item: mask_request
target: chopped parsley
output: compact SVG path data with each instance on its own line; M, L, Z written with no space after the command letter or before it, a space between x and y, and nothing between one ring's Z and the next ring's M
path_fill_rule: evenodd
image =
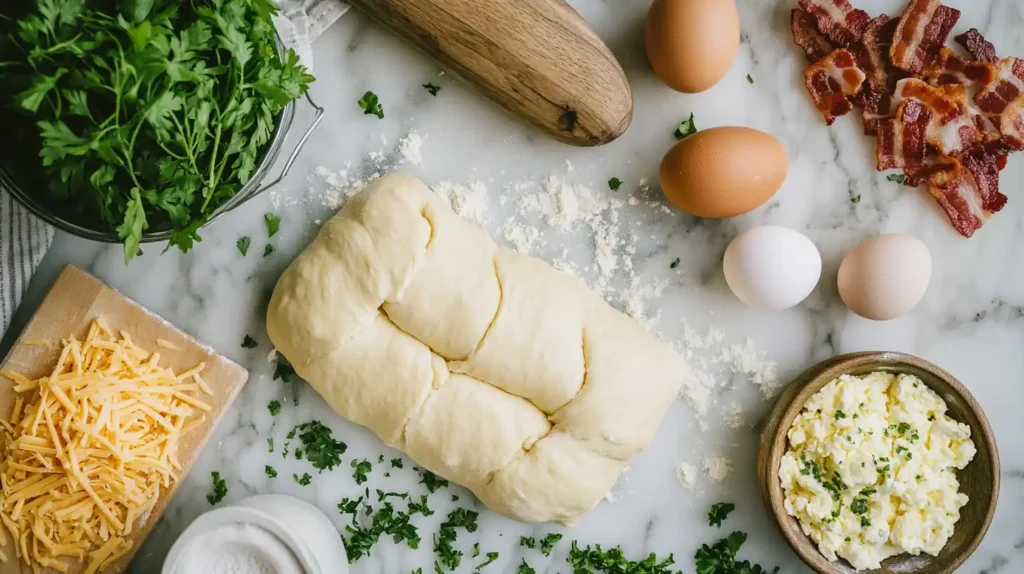
M330 428L316 420L298 425L289 432L289 439L297 435L303 446L306 458L318 471L331 470L341 464L341 456L347 449L347 445L343 442L334 439Z
M357 485L361 485L367 481L367 473L372 472L372 465L369 461L364 459L364 460L351 460L351 466L354 470L353 473L353 477Z
M694 115L691 113L688 119L681 122L675 130L674 135L677 140L681 140L694 134L697 132L694 119Z
M275 468L269 465L265 465L265 474L270 478L277 478L278 474Z
M395 544L405 542L410 549L418 549L421 540L416 526L410 523L411 512L397 511L391 502L385 502L375 511L365 503L365 496L354 500L346 498L337 505L340 513L351 516L351 524L346 526L342 538L350 564L365 556L369 556L371 548L376 544L382 535L390 536ZM370 524L362 525L357 522L362 508L364 520L368 520Z
M420 483L425 485L430 493L433 493L443 487L447 487L450 483L446 480L425 469L421 469L420 474L421 478Z
M731 512L735 510L735 504L723 502L719 502L712 505L708 515L709 526L715 526L720 528L722 523Z
M487 552L486 555L487 560L479 564L474 569L478 571L488 565L489 565L497 560L499 556L499 552ZM479 552L479 547L474 545L475 552Z
M681 261L679 257L676 257L670 264L670 269L674 269L678 267Z
M263 257L267 257L272 254L275 250L275 247L271 244L267 244L264 250Z
M553 550L555 545L562 539L563 535L556 533L550 533L540 540L540 551L545 556L549 556Z
M271 415L275 416L279 414L281 410L281 402L277 400L273 400L268 403L268 409Z
M291 377L298 377L294 369L288 361L283 356L278 353L276 358L275 371L272 380L276 380L280 379L286 383L291 382Z
M302 486L308 486L311 481L311 475L307 473L303 473L301 477L297 474L293 474L293 478L295 482Z
M358 101L358 105L363 111L365 115L375 115L380 119L384 119L384 111L377 95L371 91L367 91Z
M215 471L211 473L212 479L212 492L207 495L207 499L210 505L215 505L221 502L227 494L228 490L225 480L221 478L221 474Z
M754 80L750 74L748 74L747 73L746 78L749 84L754 84Z
M441 88L440 86L430 83L426 83L421 86L428 91L432 96L436 97Z
M865 514L868 510L867 501L865 498L855 498L851 504L851 510L854 514L859 515Z
M280 217L273 213L266 213L264 217L268 235L268 237L272 237L279 231L281 219Z
M896 428L897 432L901 434L905 434L907 432L911 429L911 425L907 423L903 422L905 423L899 423Z
M904 185L906 177L905 174L891 174L886 177L887 181L898 183L896 184Z
M617 191L621 186L623 182L617 177L613 177L608 180L608 184L609 188L613 191Z
M390 460L390 464L392 468L399 468L399 469L403 468L403 463L401 458L395 458Z
M410 497L408 505L408 510L410 515L416 514L420 514L424 516L430 516L434 514L434 511L429 508L426 495L421 495L419 503L413 502Z
M626 573L649 574L669 574L673 572L669 567L674 564L674 558L672 554L660 561L655 554L651 553L644 559L640 561L632 561L627 558L619 545L605 551L600 545L580 547L574 539L571 544L571 548L567 560L574 573L606 573L611 574ZM700 574L705 572L697 568Z
M236 244L237 248L242 255L246 256L251 243L251 238L248 236L243 236L237 240Z
M856 204L860 203L861 199L862 196L859 194L851 198L851 202L855 204Z
M472 557L475 558L479 556L480 554L480 544L478 543L474 543Z
M765 574L769 573L774 574L780 571L778 567L770 571L757 564L752 565L749 561L736 559L736 555L747 539L747 533L736 531L710 545L704 544L696 552L694 557L696 572L700 574ZM668 572L668 570L652 570L651 573Z
M536 570L533 568L523 559L516 572L518 574L536 574Z
M837 420L841 420L847 418L847 416L844 411L840 410L836 410L835 413L835 419Z
M268 452L273 454L274 450L274 442L272 437L267 438Z
M535 549L537 542L535 538L531 537L520 536L520 547L523 547L531 549Z
M862 516L860 519L860 525L864 528L870 527L871 525L871 521L866 516Z
M406 499L410 496L408 493L389 492L385 492L379 489L376 489L377 497L378 502L382 502L391 497Z
M448 514L447 519L440 525L438 533L434 538L434 552L438 556L440 565L449 570L455 570L459 567L463 555L462 551L455 549L454 544L458 535L457 529L462 528L471 533L476 531L478 527L477 523L478 513L464 508L457 508Z
M246 334L243 339L241 346L242 348L249 349L256 348L258 345L257 341L253 338L250 335Z

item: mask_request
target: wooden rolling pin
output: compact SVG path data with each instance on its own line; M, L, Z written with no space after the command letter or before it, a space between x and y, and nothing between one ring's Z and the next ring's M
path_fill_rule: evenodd
M509 112L531 122L559 140L572 145L591 146L610 142L626 130L632 118L632 94L624 73L613 55L583 19L563 0L349 0L372 18L425 51L452 72Z

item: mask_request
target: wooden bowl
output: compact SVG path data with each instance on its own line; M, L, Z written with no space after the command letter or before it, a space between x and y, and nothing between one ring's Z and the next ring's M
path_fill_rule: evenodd
M811 396L841 374L862 375L877 371L911 374L917 376L947 403L949 417L970 426L977 453L972 461L957 474L961 492L968 494L969 502L963 507L953 535L938 556L901 554L884 560L880 568L864 572L872 574L952 574L977 548L990 525L998 500L1000 468L996 442L988 421L977 402L966 388L950 374L933 364L915 356L888 352L867 352L838 356L811 367L784 389L766 420L760 435L757 465L762 499L774 517L789 545L809 567L821 574L852 574L856 572L844 559L832 563L822 555L813 541L803 533L797 519L788 515L783 505L784 495L778 474L781 459L787 449L787 433L797 415Z

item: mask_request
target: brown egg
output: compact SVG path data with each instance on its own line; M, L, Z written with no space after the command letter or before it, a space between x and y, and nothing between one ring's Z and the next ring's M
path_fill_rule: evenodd
M733 0L654 0L648 12L645 27L645 45L648 58L654 71L665 84L679 92L692 93L704 91L716 84L727 72L738 51L740 39L740 28L739 19Z
M679 142L665 155L660 168L660 181L663 192L673 204L692 215L716 218L732 217L755 209L770 199L781 186L788 172L788 158L782 145L770 135L750 128L740 127L717 127L701 131Z

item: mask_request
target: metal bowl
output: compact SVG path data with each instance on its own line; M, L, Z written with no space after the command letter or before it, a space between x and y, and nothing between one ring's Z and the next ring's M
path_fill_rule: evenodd
M263 182L281 154L295 115L295 101L288 103L275 119L274 130L268 143L262 151L255 170L249 180L240 188L236 194L216 208L207 219L206 226L222 215L240 206L254 197L280 183L287 174L311 133L319 125L325 110L316 104L307 91L305 99L314 110L316 116L291 151L279 175L270 182ZM0 162L0 189L8 191L15 200L36 216L53 226L70 234L96 241L111 243L121 243L118 233L100 219L87 223L78 218L73 219L54 210L52 202L43 193L30 193L19 184L12 171ZM168 226L163 228L150 228L143 232L140 242L147 243L169 240L174 228ZM279 55L284 48L279 38L277 47Z

